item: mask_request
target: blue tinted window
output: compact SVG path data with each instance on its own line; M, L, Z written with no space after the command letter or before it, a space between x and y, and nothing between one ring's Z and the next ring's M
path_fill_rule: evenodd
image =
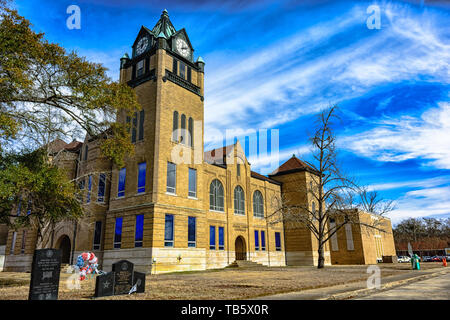
M196 245L196 218L194 217L188 217L188 247L195 247Z
M259 250L259 234L258 230L254 230L255 240L255 250Z
M115 229L114 244L114 248L120 248L121 246L122 228L123 217L118 217L117 219L116 217Z
M146 176L146 163L144 162L145 163L140 163L138 166L139 173L138 174L138 188L137 192L140 193L145 192Z
M165 219L165 246L169 246L172 247L173 245L174 238L173 229L174 223L174 219L173 215L166 214Z
M279 232L275 232L275 239L276 249L277 251L281 251L281 239L280 234Z
M104 202L105 189L106 183L106 175L104 174L100 174L99 177L98 194L97 201L100 202Z
M197 176L197 172L195 169L189 168L189 185L188 196L192 197L196 197L196 190L197 184L196 180Z
M215 250L216 249L215 240L215 226L210 226L210 248L211 250Z
M169 193L176 193L176 164L169 162L167 164L167 187L166 191Z
M261 231L261 250L265 250L265 245L266 247L265 242L265 231Z
M136 216L135 238L135 247L142 247L143 243L143 238L144 220L144 215L141 214Z
M224 250L224 227L219 227L219 236L218 234L219 238L219 250Z
M119 172L118 192L118 197L122 197L125 196L125 188L126 172L126 168L122 168Z
M90 201L92 186L92 175L89 175L88 180L88 186L87 199L87 203L91 202Z

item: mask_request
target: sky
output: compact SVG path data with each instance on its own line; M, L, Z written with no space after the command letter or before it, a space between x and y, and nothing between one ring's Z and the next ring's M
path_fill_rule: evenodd
M393 1L346 1L332 0L290 1L217 1L69 0L15 0L19 13L30 20L35 30L46 34L46 38L106 66L112 79L118 80L120 58L126 51L131 55L131 47L142 25L152 29L164 9L168 10L171 21L177 30L185 28L193 45L195 59L200 56L205 60L205 150L223 145L223 132L234 132L242 143L248 140L244 136L259 137L259 142L279 136L278 153L272 152L277 147L269 143L268 154L247 152L253 170L268 174L294 154L301 159L311 160L311 150L308 138L313 131L316 114L331 105L338 104L340 117L334 126L340 161L345 171L372 190L376 190L383 198L395 200L396 209L388 215L394 224L408 217L450 218L450 27L450 5L448 1L415 0ZM66 22L69 16L66 9L71 5L79 5L81 16L81 29L68 30ZM375 16L374 5L380 10L379 28L372 28Z

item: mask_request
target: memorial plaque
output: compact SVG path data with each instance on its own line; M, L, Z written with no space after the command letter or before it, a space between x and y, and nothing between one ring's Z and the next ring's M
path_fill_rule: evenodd
M145 273L135 272L134 271L133 280L133 286L137 284L137 288L136 293L144 293L145 291Z
M114 295L128 294L133 284L133 274L134 264L126 260L122 260L112 265L112 269L114 273Z
M29 295L29 300L57 300L58 296L61 261L61 251L57 249L40 249L34 251L32 265L30 286Z
M114 294L114 275L113 271L102 275L98 275L96 278L95 297L110 296Z

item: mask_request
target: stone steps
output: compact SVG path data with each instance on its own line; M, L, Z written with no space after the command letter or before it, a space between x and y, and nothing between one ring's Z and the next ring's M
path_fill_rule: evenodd
M257 262L246 260L235 260L235 261L226 267L227 268L265 268L267 267Z

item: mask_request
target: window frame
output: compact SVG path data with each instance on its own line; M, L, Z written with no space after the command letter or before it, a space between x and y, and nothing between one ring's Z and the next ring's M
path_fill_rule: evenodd
M266 249L266 244L265 231L263 230L260 231L261 245L261 251L265 251Z
M196 200L197 196L197 170L193 168L188 168L188 197L195 198ZM191 174L193 171L195 179L194 184L194 190L191 190Z
M95 223L93 239L93 250L100 250L101 248L101 240L102 226L102 222L101 220L97 220ZM96 237L98 234L99 241L100 242L96 243ZM100 225L100 227L98 231L97 226ZM96 232L99 231L98 233Z
M123 228L123 217L116 217L115 220L114 236L113 241L113 248L116 249L121 249L122 236ZM118 233L118 221L120 221L120 233ZM121 239L118 239L119 238ZM120 241L117 241L118 240Z
M126 181L126 167L124 167L119 170L118 181L118 189L117 198L121 198L125 197ZM123 174L123 189L121 189L121 182L122 172Z
M142 162L138 163L138 169L137 194L140 194L145 193L146 189L146 174L147 170L146 162ZM143 173L141 176L141 171L143 171ZM143 182L143 186L142 183L142 181ZM143 181L142 180L140 179L143 179ZM142 168L143 166L143 170Z
M103 203L105 202L106 186L106 174L104 173L100 173L99 176L98 190L97 197L97 202ZM101 195L102 180L103 182L103 192ZM103 176L103 181L102 179Z
M189 216L188 219L188 247L196 247L196 242L197 238L196 234L197 230L197 224L196 217ZM193 234L194 240L190 240L190 236L192 235L191 230L192 232L191 226L191 222L193 222Z
M176 164L169 161L167 163L167 167L166 186L166 193L174 195L176 195L176 183L177 179L176 178L177 168ZM171 173L171 171L174 171L174 181L173 186L169 186L169 173ZM169 166L170 166L173 165L174 170L169 170ZM173 188L173 192L172 190Z
M275 245L276 251L282 251L281 238L281 232L275 232ZM278 242L280 243L277 243Z
M174 247L174 215L170 214L165 214L165 219L164 238L164 247ZM171 235L171 239L168 239L166 238L168 229L167 230L168 222L171 223L171 229L170 231Z
M254 237L255 251L259 251L260 250L259 237L259 232L258 230L254 230Z
M219 226L218 229L218 250L224 250L225 248L225 235L224 228L223 226Z
M210 240L209 249L212 250L216 250L216 227L214 226L210 226Z
M135 234L134 247L137 248L143 247L144 227L145 218L144 214L137 214L135 217ZM138 228L138 219L139 219L142 218L142 221L139 223L143 224L139 226L139 231ZM140 234L140 241L138 238L138 231Z
M237 185L234 189L234 214L236 215L240 215L245 216L245 193L243 188L239 185ZM240 198L239 196L240 194Z
M210 211L223 212L225 212L224 208L225 206L225 199L224 190L222 182L218 179L213 179L210 184ZM221 202L218 206L217 202L218 203L221 198ZM221 204L222 206L219 205Z
M262 194L259 190L255 190L253 194L253 216L256 218L264 218L264 198ZM261 212L258 210L261 209Z

